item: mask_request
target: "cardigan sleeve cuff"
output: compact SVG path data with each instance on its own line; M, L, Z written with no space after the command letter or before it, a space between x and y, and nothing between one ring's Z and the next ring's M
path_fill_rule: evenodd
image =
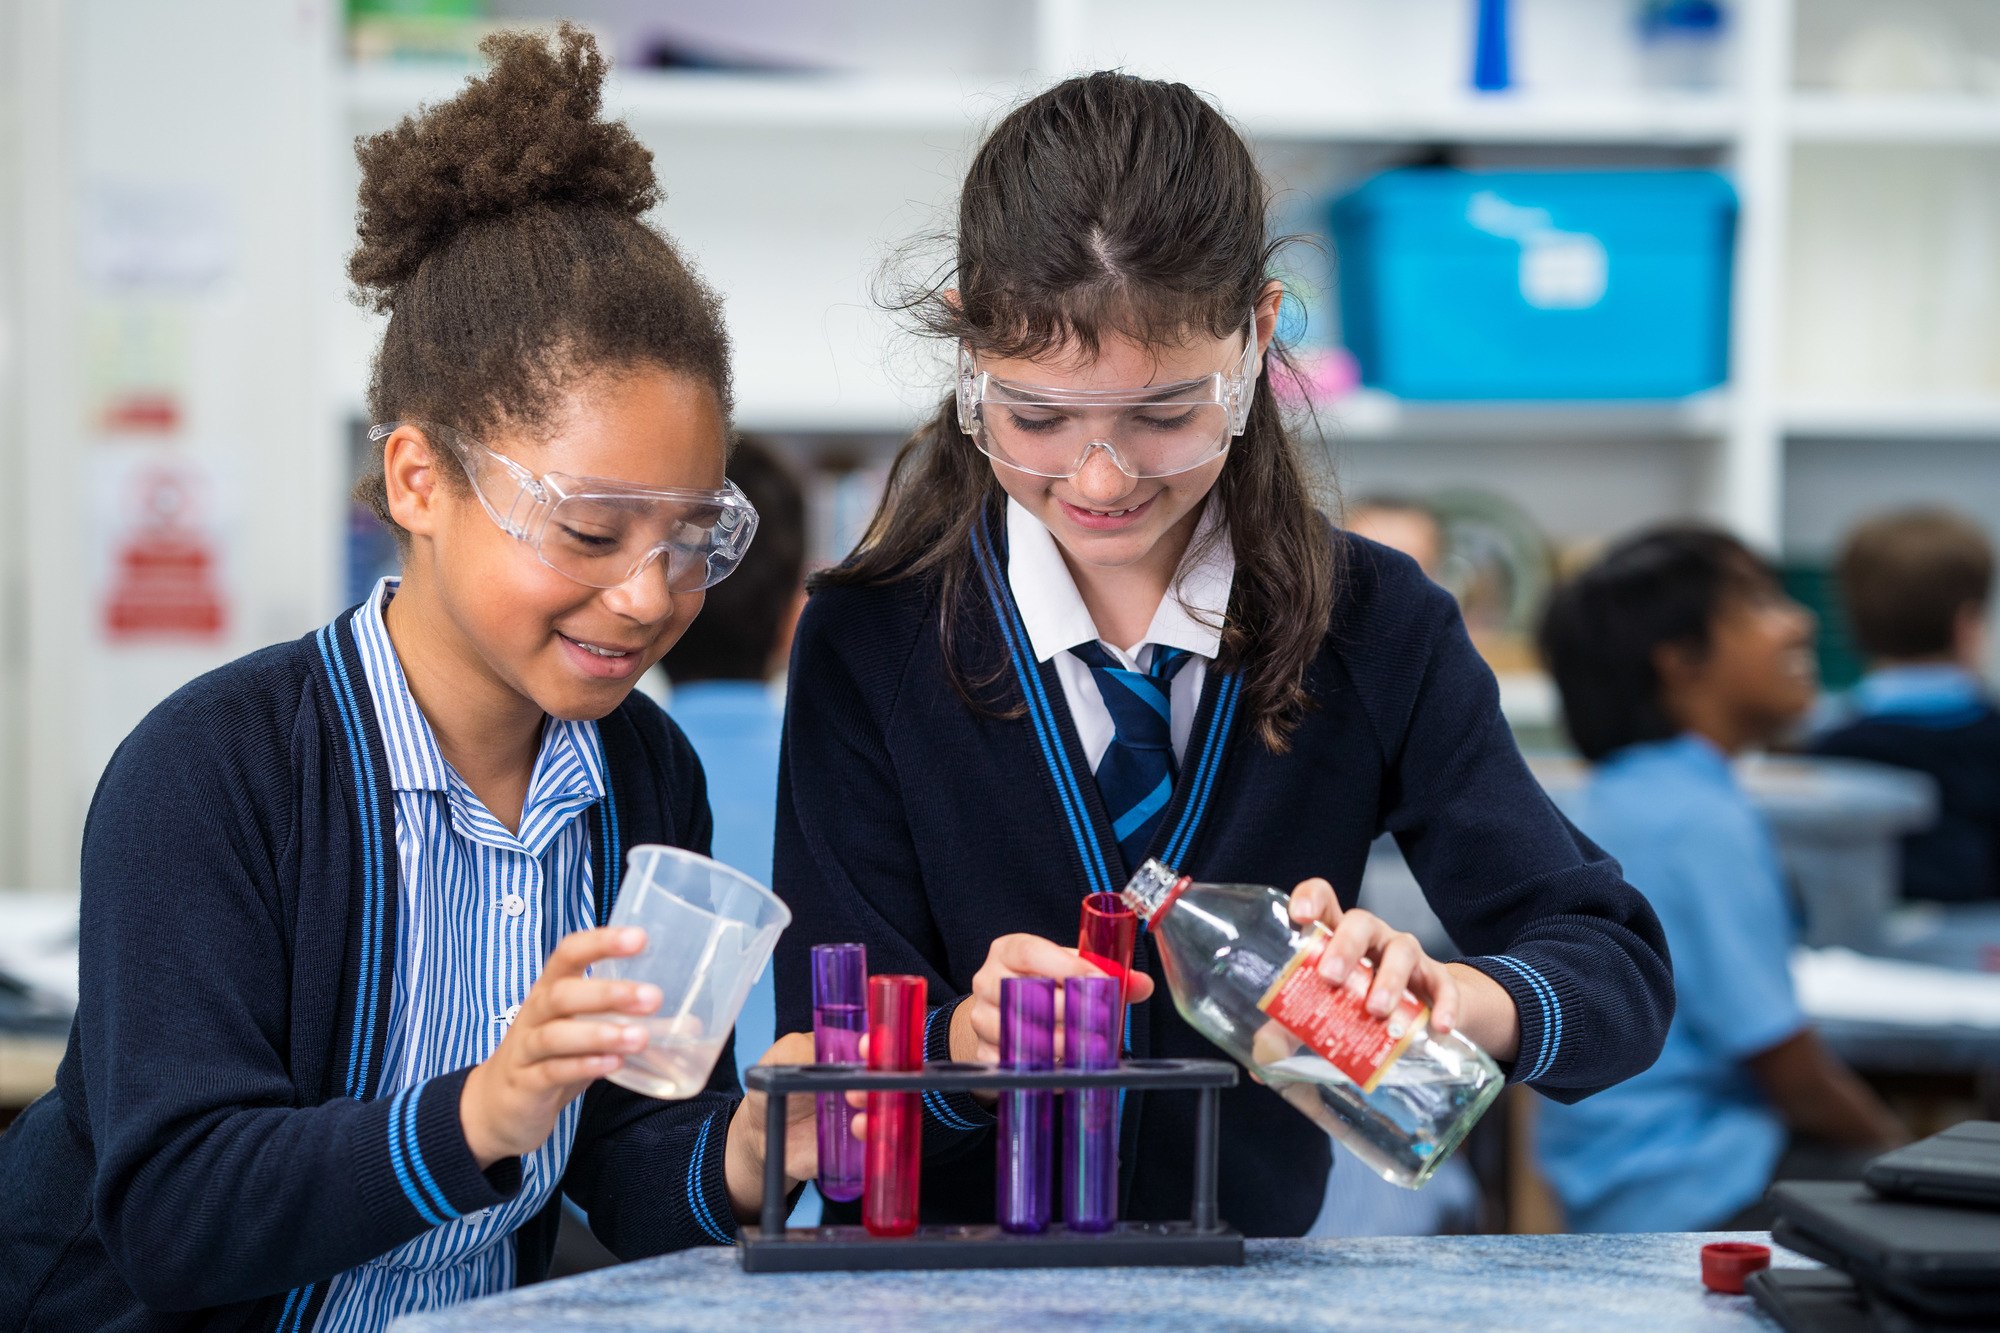
M735 1245L739 1228L727 1187L725 1160L729 1124L740 1099L732 1099L726 1108L711 1115L702 1125L697 1135L686 1190L690 1216L704 1241L722 1245Z
M1508 1082L1532 1083L1550 1072L1560 1055L1563 1028L1561 1002L1556 988L1534 964L1510 954L1466 957L1457 960L1480 971L1502 986L1515 1004L1519 1033L1516 1059L1510 1064L1501 1064Z
M469 1068L430 1079L367 1103L354 1128L356 1164L361 1192L373 1210L401 1232L414 1233L511 1199L520 1188L522 1175L519 1157L504 1158L482 1172L465 1140L458 1107Z
M925 1112L924 1139L926 1154L959 1146L971 1136L982 1133L996 1123L996 1116L967 1092L927 1091L921 1095ZM924 1057L927 1064L951 1061L950 1028L957 1008L971 997L960 997L930 1010L925 1026Z

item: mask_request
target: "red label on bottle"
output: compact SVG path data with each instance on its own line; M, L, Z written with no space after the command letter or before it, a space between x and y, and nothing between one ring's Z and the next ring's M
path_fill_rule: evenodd
M1361 960L1338 987L1322 978L1317 965L1331 935L1321 930L1297 951L1259 1002L1258 1008L1366 1091L1372 1092L1384 1072L1400 1056L1428 1015L1428 1008L1407 992L1386 1018L1376 1018L1363 1007L1375 970L1370 960Z

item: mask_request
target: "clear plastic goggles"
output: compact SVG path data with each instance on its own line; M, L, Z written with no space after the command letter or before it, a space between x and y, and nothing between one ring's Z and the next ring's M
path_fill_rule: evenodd
M405 424L449 448L462 465L483 507L503 531L529 545L545 565L580 583L597 588L621 587L658 559L664 561L670 590L689 593L715 585L735 569L750 545L759 517L746 496L730 481L718 490L643 487L619 481L549 472L538 477L519 464L448 427L412 422L376 425L368 434L377 443Z
M1093 449L1104 449L1121 471L1134 478L1157 478L1185 472L1221 456L1246 427L1259 368L1255 322L1251 322L1237 367L1190 380L1135 389L1079 390L1021 384L978 371L970 349L960 346L957 405L960 426L984 455L1015 470L1050 478L1072 478L1080 471Z

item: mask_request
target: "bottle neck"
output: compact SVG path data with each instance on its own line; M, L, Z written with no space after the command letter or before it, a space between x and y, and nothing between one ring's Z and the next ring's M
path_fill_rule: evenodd
M1122 892L1121 897L1142 921L1150 922L1169 908L1189 880L1155 859L1149 859L1135 873Z

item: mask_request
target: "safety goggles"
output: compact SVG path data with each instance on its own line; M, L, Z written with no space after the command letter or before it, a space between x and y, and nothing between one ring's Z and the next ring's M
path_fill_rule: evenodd
M530 546L545 565L580 583L601 589L624 586L657 559L664 561L670 590L690 593L715 585L735 569L750 545L758 523L757 512L739 488L727 481L721 489L648 488L614 480L548 472L538 477L519 464L448 427L414 422L376 425L368 434L377 443L406 423L448 448L462 465L483 507L503 531Z
M960 426L984 455L1015 470L1050 478L1072 478L1081 470L1093 449L1103 449L1123 472L1134 478L1157 478L1185 472L1221 456L1246 427L1259 367L1255 322L1251 322L1239 363L1231 370L1189 380L1134 389L1078 390L1020 384L979 371L970 349L961 345L958 366L957 407Z

